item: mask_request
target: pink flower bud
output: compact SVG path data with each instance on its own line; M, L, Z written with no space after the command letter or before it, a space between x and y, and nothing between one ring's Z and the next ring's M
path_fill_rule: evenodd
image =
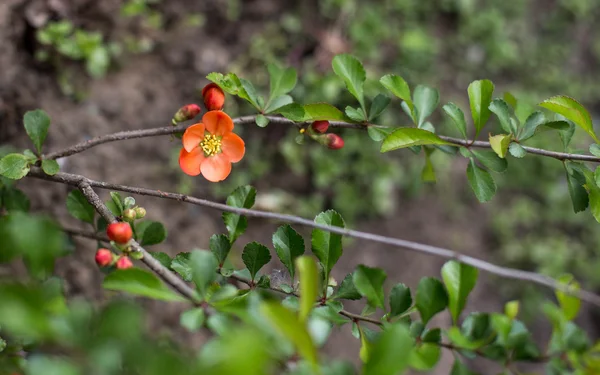
M118 260L116 264L116 268L119 269L127 269L133 267L133 264L129 258L130 257L125 256L121 256Z
M343 148L344 144L343 140L340 136L336 134L330 133L331 134L327 134L327 147L331 149L339 149Z
M319 121L316 121L311 124L312 129L317 133L318 133L322 134L326 132L329 126L329 121L323 120Z
M172 122L174 124L185 121L190 120L194 118L201 112L201 108L195 104L189 104L180 108L174 116Z
M113 259L113 255L111 251L107 249L103 248L99 249L98 249L95 255L95 261L97 265L101 267L105 267L111 264Z

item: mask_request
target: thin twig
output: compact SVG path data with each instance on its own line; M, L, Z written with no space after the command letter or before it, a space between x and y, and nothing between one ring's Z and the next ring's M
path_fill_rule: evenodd
M148 129L125 131L96 137L59 151L54 152L44 155L43 158L48 159L55 159L70 156L84 151L95 146L106 143L123 140L181 133L189 126L183 125ZM600 163L600 158L592 155L572 154L552 151L526 146L522 146L528 153L554 158L560 160L571 160L593 162ZM490 143L485 141L467 140L444 136L439 136L444 140L459 146L485 148L491 148ZM360 129L365 130L369 127L383 127L379 125L370 124L366 125L339 121L330 121L330 127L353 129ZM267 116L271 124L294 126L302 126L308 124L305 122L298 123L282 117L271 116ZM233 119L235 125L242 125L255 123L255 116L245 116Z
M60 172L52 176L47 175L38 167L32 167L28 176L79 187L83 183L93 187L167 199L189 203L218 210L224 212L230 212L244 216L268 219L311 227L346 236L389 245L420 253L447 259L452 259L490 273L507 278L531 282L576 296L587 302L600 307L600 296L585 290L576 291L550 277L532 272L509 268L496 265L471 256L463 255L452 250L410 241L349 229L315 223L311 220L292 215L249 209L233 207L228 205L177 193L166 192L144 188L109 183L90 179L80 175Z
M143 255L142 262L155 273L159 276L169 285L183 296L192 302L198 305L198 300L196 292L170 270L165 267L134 240L130 240L130 245L133 251L141 252ZM76 185L86 198L91 205L93 205L96 210L108 223L112 223L118 221L102 201L92 188L90 184L81 178Z
M88 231L80 229L62 227L62 231L70 235L82 237L90 239L94 239L98 241L109 242L110 242L110 238L109 240L107 236L101 236L101 235L92 231Z

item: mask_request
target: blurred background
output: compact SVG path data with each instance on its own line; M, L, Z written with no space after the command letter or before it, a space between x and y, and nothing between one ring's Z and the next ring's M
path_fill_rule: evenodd
M29 147L21 120L25 111L41 107L53 118L46 150L56 150L92 137L122 130L166 126L180 105L201 101L200 93L209 72L235 72L265 91L268 87L267 62L296 67L300 80L291 95L300 103L326 101L342 108L355 102L330 68L333 55L348 52L359 58L367 70L366 96L371 98L384 89L377 82L384 73L401 74L412 87L423 84L439 88L442 105L452 100L468 112L467 86L472 80L488 78L496 84L495 97L507 91L533 106L551 95L566 94L582 102L596 118L600 108L600 26L600 9L595 0L324 0L288 1L266 0L1 0L0 5L0 142L3 152ZM600 292L600 228L589 212L573 213L563 167L559 161L529 155L518 161L509 159L509 170L496 177L499 192L489 204L479 204L466 182L466 159L436 153L433 158L438 184L422 183L423 158L407 150L381 155L378 144L359 131L340 132L347 144L341 151L326 150L314 142L297 145L295 130L272 124L265 129L249 126L237 130L246 140L247 154L224 183L214 184L184 175L176 165L180 142L168 137L149 138L99 146L74 157L60 160L62 170L100 180L178 192L221 201L239 184L252 184L258 189L257 208L312 217L328 207L338 210L351 228L446 247L507 266L531 270L554 276L570 271L588 288ZM156 249L173 255L194 248L207 248L210 235L225 231L218 212L146 197L135 197L152 219L164 221L170 237ZM438 276L442 260L370 243L348 240L344 255L332 275L340 280L359 263L386 268L390 275L388 283L404 282L414 287L421 276ZM550 327L539 315L539 300L552 294L540 288L483 275L466 310L498 311L508 299L523 299L523 320L536 327L536 336L547 341ZM69 295L102 301L105 295L100 286L102 275L93 262L94 241L77 240L75 254L59 261L59 273L66 278ZM64 203L69 187L29 179L19 185L30 195L33 211L48 211L64 225L78 225L67 213ZM150 311L148 324L158 332L199 346L203 338L177 330L181 305L144 302ZM355 360L359 344L344 327L329 344L329 354ZM269 244L277 223L251 219L248 232L238 242L238 254L246 242L256 240ZM409 125L397 99L377 122L396 126ZM586 308L579 321L595 340L600 330L598 311ZM224 110L233 117L253 113L249 106L229 96ZM529 145L560 150L558 134L544 133ZM431 119L441 134L457 135L438 110ZM573 144L585 150L590 142L578 130ZM0 270L5 275L19 275L19 264ZM452 360L450 355L437 368L443 375ZM449 324L450 316L440 315L436 323ZM494 121L484 133L499 129Z

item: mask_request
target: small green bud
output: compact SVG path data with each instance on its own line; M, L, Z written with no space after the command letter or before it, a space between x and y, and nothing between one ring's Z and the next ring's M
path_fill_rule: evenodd
M136 212L134 209L128 208L123 211L123 219L126 221L131 222L135 220L137 216Z
M133 210L135 210L136 218L139 219L144 218L146 215L146 210L142 207L137 207Z

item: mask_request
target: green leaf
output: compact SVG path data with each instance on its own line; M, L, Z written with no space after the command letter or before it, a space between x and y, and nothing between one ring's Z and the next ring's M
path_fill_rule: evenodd
M270 250L263 245L257 242L251 242L245 246L242 255L242 259L244 263L248 269L251 275L252 280L254 280L256 275L259 270L271 260Z
M50 119L48 115L43 110L37 109L35 110L26 112L23 119L26 132L33 143L38 153L41 153L42 146L46 138L50 124Z
M442 107L445 113L452 119L454 124L460 133L463 137L463 138L467 139L467 127L464 114L462 110L454 103L450 102Z
M462 363L457 359L455 359L455 361L451 370L450 375L477 375L471 371Z
M384 139L395 130L395 128L389 127L372 126L368 126L367 130L370 138L375 141L378 142L382 141Z
M353 277L353 273L346 275L339 287L332 297L333 298L340 299L357 300L363 298L359 292L356 288L354 284Z
M226 92L233 95L236 95L247 100L248 100L248 97L242 86L239 78L233 73L228 73L226 76L220 73L212 72L206 76L207 79L215 83Z
M108 49L104 46L98 46L90 53L86 60L86 69L89 74L94 78L98 79L104 77L110 65L110 54Z
M426 324L435 315L445 309L448 304L448 296L442 283L434 278L426 277L421 279L418 285L416 295L416 306L421 316L423 323Z
M345 109L345 113L352 121L359 122L363 122L367 121L367 118L364 112L361 108L354 108L348 105Z
M538 127L544 124L546 120L544 113L539 111L536 111L527 117L522 131L519 137L519 141L523 141L528 139L532 137L535 133Z
M260 308L262 314L272 326L291 342L293 343L299 354L317 369L318 363L317 350L307 329L305 324L302 324L296 314L282 306L279 302L264 302Z
M436 344L425 343L415 347L410 353L409 358L409 364L411 368L421 371L426 371L432 369L439 361L441 357L441 350L440 346Z
M322 264L324 269L325 275L324 280L329 280L329 275L333 267L339 259L343 252L342 245L342 237L340 234L336 234L319 229L313 229L311 239L312 251ZM328 210L317 215L315 219L315 223L319 224L344 228L345 224L343 219L340 214L333 210Z
M595 219L600 223L600 190L597 186L593 185L596 182L592 182L586 185L589 190L589 202L590 210Z
M118 209L118 214L114 214L119 217L122 213L124 209L123 202L123 200L121 196L118 192L110 192L111 199L112 201Z
M296 259L295 263L299 273L300 291L300 307L299 316L300 322L305 322L313 307L317 298L319 285L318 278L318 272L317 265L313 258L306 256L301 256Z
M330 121L335 120L340 121L344 121L345 117L343 113L337 108L327 103L315 103L309 104L303 106L306 121L313 121L326 120Z
M287 95L282 95L275 98L271 101L269 102L267 107L265 109L265 113L271 113L279 109L280 108L293 103L293 99L291 96Z
M190 263L190 259L191 253L187 252L181 252L176 255L171 262L169 266L172 270L178 273L184 281L190 282L193 278L192 272L192 268Z
M505 158L508 151L508 148L512 138L512 136L508 134L498 134L500 135L490 136L489 140L492 150L501 158Z
M600 143L594 131L591 117L587 110L578 102L574 99L564 95L552 97L540 103L539 105L563 116L572 121L583 129L593 138L596 143Z
M576 169L572 168L568 168L566 172L567 176L568 188L571 199L573 205L573 209L575 213L583 211L588 207L589 200L587 191L583 186L585 183L585 176L581 172Z
M25 212L29 211L30 207L30 201L26 194L22 191L18 189L10 187L0 188L0 207L2 207L9 212L14 211L20 211Z
M405 370L409 363L409 355L399 355L399 353L410 353L414 345L414 342L404 324L396 323L385 328L372 345L368 359L363 368L362 375L396 375L401 373Z
M589 146L589 150L591 154L595 156L600 157L600 145L594 143Z
M103 287L109 290L120 291L149 298L168 301L185 301L185 299L178 294L172 291L165 285L161 281L154 273L138 268L130 268L122 270L116 270L107 275L103 282Z
M213 254L207 251L201 250L193 250L190 255L190 259L189 263L192 270L192 278L202 298L205 298L210 284L215 280L217 274L216 271L218 267L217 261Z
M213 234L210 239L210 244L209 246L211 251L215 256L218 261L219 266L223 266L232 247L231 243L226 235L222 234Z
M43 160L42 161L42 168L45 173L52 176L59 172L60 167L58 163L55 160L45 159Z
M431 182L435 183L436 181L436 177L434 168L431 159L430 155L436 150L428 147L424 147L425 151L425 165L422 171L421 176L422 180L426 182Z
M155 252L152 251L148 252L151 256L160 262L164 267L169 268L171 267L172 260L170 256L167 254L163 252Z
M411 307L412 303L412 298L410 290L405 284L397 283L391 290L389 299L390 309L390 317L394 317L399 315L407 311Z
M394 95L404 101L403 104L406 103L407 108L409 117L414 120L414 105L411 99L411 94L410 89L408 85L405 80L401 77L393 74L389 74L384 76L380 79L380 83Z
M259 98L255 88L251 82L245 79L239 77L239 81L246 95L245 96L239 95L241 97L245 99L257 109L262 110L261 106L259 104Z
M581 305L581 301L578 297L569 295L561 291L557 290L555 292L557 299L566 319L569 320L573 320L577 315L580 309ZM580 286L578 282L574 279L572 275L568 274L560 277L558 281L562 284L569 287L572 291L579 292Z
M433 88L421 85L418 85L415 89L413 93L414 106L416 110L418 127L420 128L425 121L426 118L431 115L439 103L439 94L438 90Z
M94 206L91 205L83 194L80 190L73 190L68 194L66 202L66 206L69 213L74 217L85 222L92 223L94 222L95 210Z
M475 286L478 275L478 270L471 266L453 260L444 264L441 271L442 276L448 295L448 306L454 322L456 325L461 312L464 308L469 294Z
M495 172L499 172L499 173L503 172L507 169L508 165L507 160L498 156L494 151L471 150L477 160L487 168Z
M374 99L372 103L369 111L369 115L368 119L370 122L376 119L387 107L391 101L391 98L383 94L378 94Z
M359 265L353 275L353 282L356 288L361 295L367 298L369 305L376 307L385 308L385 301L383 285L387 277L385 271L379 268L373 268L362 265Z
M472 157L467 169L467 175L470 185L478 200L483 203L491 200L496 192L496 185L490 173L483 169L477 166L473 158Z
M269 123L269 119L263 115L261 114L260 114L256 116L255 121L257 125L258 126L262 128L266 127Z
M433 133L426 130L414 128L399 128L384 139L381 148L382 153L391 151L396 149L422 145L450 145L452 144L443 140Z
M305 245L302 236L297 233L291 226L286 224L278 228L274 234L272 240L276 253L281 261L288 271L292 280L294 279L295 271L294 267L295 259L305 253Z
M15 153L11 153L3 157L0 161L0 175L10 179L17 180L22 178L27 175L30 169L28 159L24 155Z
M275 98L288 93L295 87L297 80L297 74L295 69L291 67L286 69L287 68L282 68L274 64L269 64L267 67L270 77L270 92L269 103Z
M180 323L182 327L191 332L195 332L199 330L204 324L206 320L206 316L205 312L203 308L193 308L182 313L180 317Z
M511 143L509 146L509 151L511 155L517 158L523 158L526 154L527 152L520 144L516 143Z
M498 118L501 126L504 131L508 133L517 134L517 128L513 126L513 124L511 121L510 111L508 105L504 100L500 99L494 99L489 106L489 110L495 114Z
M306 114L303 106L297 103L291 103L281 107L273 111L273 113L278 113L290 120L298 122L305 121Z
M163 224L159 222L149 221L137 222L136 229L138 240L142 246L149 246L161 243L166 239L167 233L165 228Z
M485 125L487 122L491 113L489 106L491 102L494 88L494 84L488 80L478 80L471 83L468 88L468 93L473 121L476 131L475 138Z
M247 185L241 186L234 190L232 194L227 199L227 205L239 208L250 208L255 204L256 191L254 187ZM230 242L233 243L240 235L244 233L247 227L247 217L228 212L224 212L222 217L229 234Z
M353 56L348 54L341 54L335 56L332 61L332 67L336 75L344 81L348 90L359 102L363 110L365 110L363 87L364 82L366 79L366 73L360 61Z

